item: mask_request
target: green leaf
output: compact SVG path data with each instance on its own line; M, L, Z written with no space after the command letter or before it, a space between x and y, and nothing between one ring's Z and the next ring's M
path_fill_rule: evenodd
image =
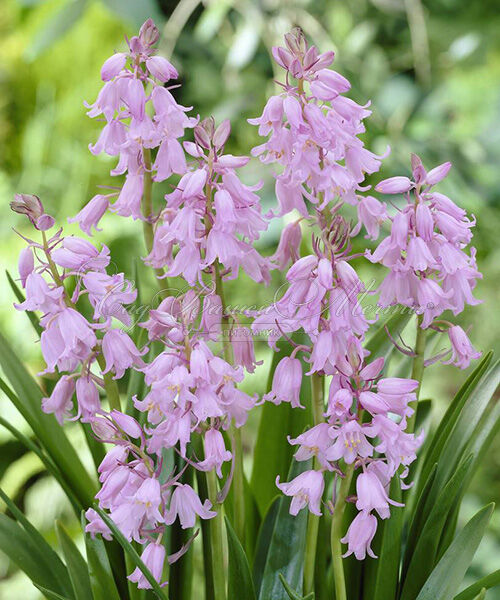
M411 514L409 532L406 545L403 572L406 572L409 561L413 553L418 536L418 532L421 531L425 521L426 516L425 509L427 499L434 483L437 469L437 464L435 464L431 470L423 488L413 509Z
M73 588L76 600L93 600L88 569L87 564L73 541L61 523L56 520L56 530L58 539L66 562Z
M484 600L486 596L486 588L483 588L480 593L476 596L475 600Z
M371 545L378 559L369 559L365 561L363 578L364 582L363 593L365 600L394 600L398 589L399 569L402 541L402 535L404 516L404 510L398 506L391 509L391 518L379 522L377 533ZM391 482L389 494L390 498L401 503L402 495L399 478L395 477Z
M5 503L7 507L17 521L29 536L33 542L40 551L42 562L46 569L54 574L59 583L58 589L64 592L71 593L72 588L67 569L57 554L45 539L26 517L23 513L0 487L0 497Z
M61 584L60 579L60 573L59 569L53 570L51 566L47 564L45 559L44 550L17 522L3 514L0 514L0 548L18 568L24 572L34 583L61 594L67 593ZM74 598L72 592L70 598Z
M108 555L103 541L100 537L96 536L92 539L91 534L84 534L86 550L86 555L91 588L94 600L120 600L120 598L114 579ZM85 531L86 521L82 511L81 519L82 531Z
M279 511L281 496L276 496L271 502L260 527L257 539L252 573L256 594L259 595L263 576L275 523Z
M401 306L401 311L388 318L368 340L365 344L365 348L370 351L372 360L379 357L383 357L387 360L395 348L387 334L385 328L386 326L393 338L397 338L398 334L400 334L409 322L412 313Z
M112 532L113 536L120 544L134 565L139 568L160 600L168 600L167 596L144 563L141 558L132 545L123 535L114 522L99 506L94 506L95 509Z
M50 600L69 600L68 598L35 583L33 583L34 586L41 591L44 596Z
M432 438L431 442L425 455L420 481L420 489L427 480L430 471L438 460L442 450L460 414L464 404L477 385L482 376L486 371L492 359L492 352L488 352L483 358L472 373L460 388L447 410Z
M438 428L439 442L432 442L425 460L419 482L419 489L424 485L428 470L428 461L434 459L437 464L436 476L423 509L423 519L427 518L429 512L434 505L439 494L469 449L474 447L474 436L482 436L480 429L489 412L493 403L491 399L500 381L500 365L498 362L485 372L484 368L488 363L481 363L467 386L462 387L453 402L454 409L442 419L449 419L451 426L444 428ZM481 447L473 449L482 456ZM449 530L447 534L452 535L453 530Z
M287 436L296 437L308 426L312 424L310 387L304 378L301 393L301 403L307 410L291 408L290 403L284 402L277 406L270 402L265 402L262 407L257 439L254 451L252 475L250 485L261 514L262 516L276 492L275 479L278 474L282 480L287 476L294 450L287 440ZM292 348L289 342L281 343L281 348L279 352L274 353L268 379L266 391L270 390L275 369L280 360L291 353Z
M13 279L8 271L6 271L6 276L9 284L11 288L19 303L25 302L25 297L19 287ZM24 311L31 323L36 333L40 337L43 330L40 325L39 320L36 314L32 311Z
M490 504L481 509L466 525L453 541L425 583L416 600L452 600L472 560L486 529L494 508L494 504Z
M87 4L85 0L73 0L69 2L45 23L40 28L36 34L32 43L27 50L26 53L28 60L32 61L56 42L60 38L65 35L68 31L82 16Z
M4 419L0 416L0 424L8 430L29 450L38 456L45 466L50 474L58 481L66 495L70 501L77 515L80 513L81 507L79 502L55 463L38 446ZM2 380L0 378L0 388L5 391Z
M498 361L480 379L472 394L468 398L462 409L453 429L450 434L449 438L440 455L440 460L438 464L437 481L443 481L452 473L459 461L467 444L471 438L475 428L480 421L484 413L487 408L491 398L497 389L500 382L500 361Z
M254 600L256 598L248 561L242 546L231 525L229 519L225 517L228 546L228 577L227 598L238 598L238 600Z
M494 587L500 585L500 569L482 578L470 586L465 589L456 596L455 596L454 600L474 600L477 594L482 592L483 589L489 589Z
M290 599L291 600L314 600L315 595L313 591L305 597L297 594L290 586L286 580L280 572L279 577L281 582Z
M473 457L469 455L442 490L430 511L429 516L420 530L411 532L417 540L405 578L400 600L411 600L415 598L427 579L434 566L438 550L439 543L449 515L457 505L463 488L463 484L471 465Z
M8 394L8 387L0 379L0 387L8 396L30 426L43 447L51 457L79 501L82 509L92 504L96 489L96 485L85 469L76 451L69 441L62 428L53 415L46 414L41 410L42 391L26 369L4 337L0 333L0 365L10 382L15 394Z
M271 539L258 600L286 600L287 594L279 578L280 572L289 584L298 594L302 594L303 572L306 534L308 513L306 509L301 510L297 516L290 515L289 510L291 498L283 496L280 500L280 504ZM298 462L293 460L288 477L289 481L304 471L311 467L311 461Z

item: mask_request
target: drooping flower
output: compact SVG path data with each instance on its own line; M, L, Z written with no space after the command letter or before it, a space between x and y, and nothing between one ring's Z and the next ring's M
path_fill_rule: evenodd
M286 495L292 497L290 508L291 515L297 515L299 511L307 506L310 512L319 516L322 514L320 508L321 501L324 489L324 478L321 472L313 470L309 470L302 473L287 483L280 483L279 475L276 480L277 487Z
M166 552L165 547L160 543L150 542L145 548L141 556L143 562L149 570L157 582L161 584L162 575ZM145 577L141 570L137 567L127 578L131 581L137 583L139 589L151 589L151 585Z
M375 516L370 513L365 511L360 511L351 523L346 535L341 539L341 543L348 544L348 550L343 556L344 558L354 553L357 560L364 560L367 554L372 558L377 558L371 548L371 543L375 535L377 528L377 520Z
M182 528L184 529L193 527L195 523L196 514L205 519L209 519L215 517L217 513L211 509L211 502L207 499L203 504L199 497L192 487L187 484L177 484L175 487L171 497L169 510L165 513L165 523L170 526L178 516Z

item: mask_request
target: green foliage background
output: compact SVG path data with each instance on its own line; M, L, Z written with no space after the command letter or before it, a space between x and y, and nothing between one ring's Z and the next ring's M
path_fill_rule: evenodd
M163 28L162 52L173 55L183 85L176 93L184 105L194 105L194 114L232 119L231 153L243 154L259 142L256 130L245 119L259 114L274 85L269 49L291 25L300 25L321 50L336 49L335 67L354 84L350 96L360 103L372 100L373 115L367 122L366 144L381 154L389 144L392 150L380 176L408 173L410 151L420 154L427 167L450 159L455 167L441 190L477 217L475 237L480 268L485 275L476 292L485 304L467 309L460 321L472 327L472 338L478 348L499 350L500 318L498 314L500 259L498 228L500 221L500 18L497 1L437 0L334 0L321 2L304 0L219 0L207 2L154 0L2 0L0 7L0 254L2 265L13 272L22 242L12 231L12 226L28 234L24 221L9 211L8 204L16 190L40 195L48 211L64 223L95 193L97 184L109 183L110 160L90 155L87 145L95 140L101 124L87 118L83 101L93 101L100 87L99 72L102 62L151 14ZM23 506L27 515L49 540L55 542L54 517L62 518L75 533L79 529L63 496L35 456L28 454L4 431L0 431L0 475L2 488ZM0 326L35 373L42 365L34 336L25 317L12 309L12 293L2 278ZM145 253L135 225L122 219L106 218L99 240L109 244L119 269L131 273L133 260ZM465 501L464 520L485 502L500 498L500 441L495 442ZM435 366L427 372L423 396L437 399L437 413L442 412L465 375L452 367ZM497 569L500 550L500 517L497 511L469 575L476 577ZM0 555L0 598L40 598L37 590ZM230 289L232 304L265 302L270 293L246 281ZM264 178L263 202L273 204L270 171L254 160L243 174L249 182ZM22 428L22 421L4 398L0 398L1 415ZM277 241L280 226L276 222L261 242L270 249ZM247 381L249 386L263 387L265 366ZM257 414L247 430L246 445L252 444ZM84 452L79 430L70 429L70 436ZM379 275L362 265L365 281ZM266 361L270 356L264 346L258 350ZM169 189L156 189L157 201ZM486 598L500 598L492 589Z

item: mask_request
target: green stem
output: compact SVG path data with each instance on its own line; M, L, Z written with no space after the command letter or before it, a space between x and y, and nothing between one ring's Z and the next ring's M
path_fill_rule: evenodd
M234 463L233 486L234 512L234 529L242 545L245 543L245 500L243 458L241 430L232 424L231 430L233 441L233 457ZM220 270L218 262L215 263L215 284L216 294L221 298L222 312L222 325L224 359L230 364L234 363L232 349L229 337L229 319L226 313L226 306L222 279L220 275Z
M144 168L145 166L144 175L143 193L141 207L142 213L146 220L143 223L143 231L146 248L149 254L152 250L154 238L154 233L151 218L153 213L152 194L152 182L151 165L152 167L151 150L148 148L143 148Z
M120 400L119 389L116 380L114 380L111 372L109 372L104 374L103 373L104 385L110 408L111 409L115 409L121 412L121 404ZM105 368L105 360L103 354L97 354L97 361L102 372Z
M305 595L309 594L314 591L314 582L317 542L319 529L320 517L309 512L306 539L306 545L304 571L304 591ZM311 378L311 392L312 398L313 420L315 426L323 420L324 404L324 376L314 372ZM316 456L314 459L314 469L319 468L319 463Z
M141 204L141 209L142 213L145 218L143 222L143 235L148 255L152 250L154 241L154 230L152 222L153 213L152 190L152 177L151 168L152 164L151 151L149 148L143 148L144 170L144 175L143 194ZM167 279L163 277L164 273L163 269L158 268L154 269L160 289L164 290L168 289L168 284Z
M214 596L218 600L225 600L226 597L224 569L223 538L223 512L222 505L217 506L217 481L215 471L211 470L206 473L206 478L209 497L213 505L217 510L217 515L210 520L210 535L213 577Z
M340 485L335 503L331 531L331 548L335 590L335 600L347 600L344 569L343 565L341 539L343 537L342 532L344 510L346 503L346 498L349 492L354 470L353 465L348 465L346 471L345 476Z
M411 378L418 381L419 385L416 392L417 400L413 404L414 413L408 419L407 432L413 432L415 426L415 422L419 397L424 373L425 365L424 365L426 341L426 330L421 327L423 319L423 315L417 315L417 322L416 339L414 352L415 354L412 367Z

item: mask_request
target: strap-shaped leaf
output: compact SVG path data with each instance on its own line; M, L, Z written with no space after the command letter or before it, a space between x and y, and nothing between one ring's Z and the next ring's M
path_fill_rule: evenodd
M493 408L485 414L477 426L464 453L472 453L474 456L472 463L463 485L462 496L463 496L472 478L476 472L490 446L500 429L500 404L495 402ZM450 516L445 527L443 535L440 541L438 552L438 558L445 552L453 538L459 513L460 501L453 512Z
M286 580L280 572L279 577L281 582L290 599L291 600L314 600L315 595L313 591L305 597L297 594L290 586Z
M429 492L423 512L424 520L428 515L430 510L434 505L440 492L458 466L473 441L474 436L478 434L478 426L482 421L491 408L491 399L500 381L500 364L496 363L485 372L481 371L482 375L473 379L466 391L461 390L458 395L462 398L457 404L461 409L454 419L455 413L449 417L454 422L452 428L447 431L438 447L439 452L435 451L431 452L436 457L437 468L435 480ZM420 479L419 487L424 486L427 469L425 463Z
M228 546L228 580L227 595L228 599L235 598L239 600L254 600L256 598L248 561L243 548L227 517L225 517Z
M134 566L139 568L151 586L157 597L161 600L169 600L166 594L155 579L132 545L123 535L112 519L99 506L94 506L94 507L111 531L114 537L122 547Z
M415 549L406 574L400 600L413 600L427 579L435 563L439 545L448 517L456 507L463 488L463 484L471 465L473 458L471 454L454 474L439 495L420 531L413 532L417 537Z
M392 507L390 519L379 522L377 533L372 545L374 552L379 559L366 561L364 565L364 577L363 596L365 600L394 600L398 589L399 567L402 542L402 535L404 516L404 510L399 507ZM399 478L395 477L391 482L390 493L390 498L401 503L402 495Z
M34 583L34 586L49 600L69 600L68 598L55 592L43 587L43 586Z
M477 594L482 592L483 589L487 590L496 586L500 585L500 569L482 578L470 586L465 589L456 596L455 596L454 600L474 600Z
M400 311L388 318L366 342L364 347L371 352L371 359L383 357L387 360L394 350L394 346L385 329L387 327L392 337L395 338L401 333L408 323L412 314L410 310L408 310L404 307L399 307Z
M310 393L310 386L304 380L301 392L301 403L307 410L293 409L289 403L284 402L277 406L268 401L262 407L257 439L254 451L252 475L250 482L255 499L262 516L276 492L275 479L278 474L282 480L287 476L294 450L287 440L288 435L293 437L299 435L308 425L312 425L312 419ZM275 369L282 358L290 355L292 348L288 342L282 342L280 351L274 354L269 374L266 391L270 390Z
M76 497L58 468L49 456L48 456L40 449L38 445L33 442L22 433L0 416L0 424L13 434L26 448L38 456L45 466L50 474L58 481L66 495L70 501L77 515L78 515L81 509L77 498ZM3 390L2 381L0 378L0 386Z
M32 536L17 522L3 514L0 514L0 548L18 568L24 572L33 582L58 593L67 595L70 598L74 598L71 588L65 589L60 581L61 574L58 565L54 570L47 562L44 553L44 546L38 546L38 540L34 540Z
M470 564L483 536L495 506L491 503L475 514L453 541L425 583L417 597L417 600L452 600Z
M76 600L93 600L87 563L84 559L73 541L61 523L56 520L56 530L58 539L66 562L73 588Z
M40 556L44 566L52 573L59 583L58 589L63 593L71 593L72 588L71 583L66 566L62 562L58 555L39 532L31 523L24 514L0 487L0 497L5 503L13 516L29 536L40 551Z
M278 496L273 499L265 513L265 516L259 529L259 532L257 537L256 548L252 572L255 590L257 595L259 595L268 553L274 529L275 522L279 511L281 496Z
M91 588L94 600L120 600L120 598L113 575L107 552L103 540L97 536L93 537L89 534L84 534L85 539L86 555ZM82 511L81 519L82 531L85 531L86 521Z
M296 594L301 594L302 590L305 543L308 513L307 509L301 510L297 516L290 515L289 510L291 499L283 496L280 500L280 504L271 539L258 600L287 600L288 595L279 578L280 572ZM311 467L311 461L299 462L293 460L288 477L288 481L292 479Z
M28 423L43 447L57 465L81 504L81 508L85 508L92 504L96 486L85 469L78 455L68 439L62 428L53 416L44 413L41 408L42 391L28 372L4 337L0 333L0 365L11 384L14 394L7 394L10 399ZM2 383L2 388L5 393L7 385Z
M425 456L420 481L423 483L419 485L420 490L427 479L430 471L438 460L441 452L460 414L464 404L477 385L482 376L486 371L492 359L493 353L489 352L483 358L463 384L453 399L433 436Z
M473 393L466 401L453 429L450 434L449 439L440 456L440 460L438 464L437 480L442 481L446 480L460 460L464 450L469 442L474 431L486 410L490 401L500 382L500 361L497 361L481 378Z

